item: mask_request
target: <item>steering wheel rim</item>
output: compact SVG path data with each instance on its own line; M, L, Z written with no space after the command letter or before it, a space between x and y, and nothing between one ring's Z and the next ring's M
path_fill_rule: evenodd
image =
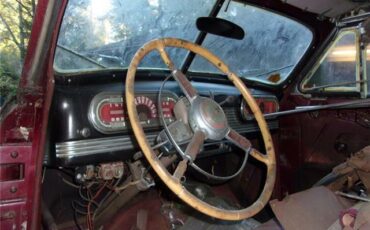
M141 149L152 168L165 184L181 199L190 206L207 215L218 219L235 221L245 219L253 216L263 209L269 200L274 187L276 176L276 163L274 147L272 141L271 135L263 115L260 110L256 102L248 89L237 75L229 70L229 68L216 56L206 49L196 44L183 40L175 38L161 38L149 42L143 45L135 54L129 66L126 77L125 94L129 119L135 136ZM255 149L251 149L250 155L266 165L268 175L263 189L258 199L250 206L240 210L226 210L211 205L201 200L187 190L181 183L179 179L176 175L177 169L175 175L171 175L160 161L151 147L146 137L143 129L140 123L135 103L134 85L136 72L140 62L150 51L157 50L164 62L173 74L178 74L173 63L165 50L165 47L173 47L186 49L199 55L206 59L222 72L226 74L229 79L241 93L248 104L260 128L265 146L266 151L266 155L260 153ZM190 83L187 79L180 75L176 79L184 91L187 97L194 92ZM237 146L242 147L248 140L231 130L227 135ZM205 139L204 135L200 132L195 132L193 139ZM179 164L178 168L186 166L187 162L183 160Z

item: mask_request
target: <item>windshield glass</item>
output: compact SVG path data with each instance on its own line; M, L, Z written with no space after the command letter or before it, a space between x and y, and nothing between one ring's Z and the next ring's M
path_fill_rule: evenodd
M54 64L55 69L59 72L76 72L89 69L110 68L127 68L136 51L145 43L156 38L169 37L181 38L190 41L194 41L197 35L198 31L195 26L195 22L198 17L209 15L215 1L213 0L204 0L200 5L198 0L104 0L70 0L65 13L60 31ZM161 60L156 52L152 52L141 62L141 67L146 68L166 68L165 64ZM169 54L173 61L179 66L184 58L187 52L179 49L170 49Z
M228 5L224 5L217 17L231 21L239 25L245 30L246 34L243 40L235 40L212 35L208 35L202 45L218 56L238 75L252 80L256 80L273 84L277 84L286 79L307 50L312 39L312 32L304 26L290 19L265 10L236 2L232 2ZM193 62L190 68L191 71L200 72L217 72L216 68L211 65L204 59L198 56Z
M58 44L54 61L54 69L59 72L81 72L105 68L126 69L138 48L152 39L166 37L176 37L194 42L199 33L194 23L198 17L208 16L215 4L215 0L206 0L202 1L194 0L137 0L133 1L125 0L70 0L66 9L58 39ZM235 72L240 76L270 84L279 84L290 74L307 49L312 39L312 34L310 30L295 21L268 11L236 2L226 1L217 16L236 23L245 30L247 36L242 40L236 40L208 34L201 45L209 49L218 56ZM157 52L151 52L142 62L139 68L152 69L167 69ZM190 67L190 71L214 73L218 71L201 58L196 57ZM184 50L172 48L167 51L179 69L189 53Z

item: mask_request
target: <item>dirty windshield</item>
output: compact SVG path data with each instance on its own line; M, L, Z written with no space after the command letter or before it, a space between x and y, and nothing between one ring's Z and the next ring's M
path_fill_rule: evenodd
M58 39L58 44L54 61L54 68L59 73L92 71L107 68L120 69L127 69L134 54L142 45L153 39L167 37L179 38L194 42L199 33L195 25L196 19L203 16L208 16L215 4L215 0L186 0L137 0L133 1L125 0L70 0L66 9ZM247 34L243 40L237 40L208 34L202 45L223 59L225 63L229 65L233 71L243 77L271 84L277 84L281 82L290 74L309 46L313 36L309 29L295 21L268 11L236 2L226 0L217 16L231 21L241 26ZM139 68L146 69L167 69L157 52L151 52L142 62ZM193 72L201 72L216 73L217 70L201 58L196 57L191 64L189 70ZM189 53L184 50L171 48L167 51L179 69Z

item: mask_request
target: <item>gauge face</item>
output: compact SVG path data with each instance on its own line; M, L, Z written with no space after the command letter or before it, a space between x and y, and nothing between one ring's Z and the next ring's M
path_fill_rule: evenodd
M135 104L137 108L137 112L139 117L140 122L143 124L150 124L152 120L157 118L157 109L154 103L149 97L145 96L138 96L136 97L135 98Z
M171 123L174 119L174 109L176 102L174 98L170 97L164 97L163 99L162 97L161 107L162 105L163 116L164 118L169 120Z
M271 96L269 97L265 97L261 96L259 97L255 97L255 99L260 109L263 114L267 114L277 112L279 109L278 103L276 98ZM246 103L244 99L241 104L241 114L244 120L251 120L255 117L254 116L247 103Z
M126 119L124 111L124 106L122 97L112 97L102 100L99 104L97 108L97 113L100 120L103 125L107 127L124 127Z
M129 127L129 121L126 109L126 102L122 99L122 94L116 93L105 93L105 92L95 96L90 104L89 115L89 119L93 126L99 131L103 133L113 133L127 130ZM137 93L135 99L135 103L140 121L143 128L159 128L161 124L158 114L157 103L157 93L149 93ZM177 100L177 96L174 94L167 91L162 92L162 97L161 104L163 113L166 123L170 123L174 121L174 114L173 110Z

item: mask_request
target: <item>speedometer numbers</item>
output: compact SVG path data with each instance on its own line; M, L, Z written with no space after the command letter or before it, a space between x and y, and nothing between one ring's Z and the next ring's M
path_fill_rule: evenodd
M151 99L146 96L139 96L135 97L135 103L137 110L137 114L138 112L139 119L142 125L149 124L154 120L156 120L157 116L157 109L155 104Z
M95 96L90 105L89 118L90 121L97 130L103 133L112 133L126 130L129 123L125 103L121 95L114 93L102 93ZM157 106L157 93L139 93L135 98L135 102L140 122L144 128L155 128L160 126L160 121ZM170 123L174 121L174 114L173 110L177 99L177 96L169 92L163 92L161 103L163 114L166 123Z

